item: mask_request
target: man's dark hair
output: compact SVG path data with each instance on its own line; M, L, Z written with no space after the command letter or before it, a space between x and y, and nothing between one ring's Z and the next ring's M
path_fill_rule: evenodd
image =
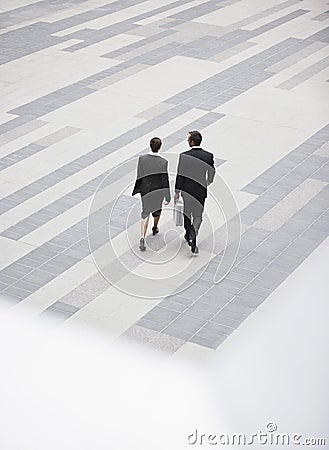
M161 139L157 137L155 137L150 140L150 147L153 153L154 151L154 153L158 152L161 147L162 143Z
M194 142L195 146L200 146L200 145L202 141L202 136L200 132L195 130L189 132L189 139Z

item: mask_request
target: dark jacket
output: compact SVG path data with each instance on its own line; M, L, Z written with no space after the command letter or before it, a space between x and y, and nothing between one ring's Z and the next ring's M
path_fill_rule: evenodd
M139 157L137 169L137 177L132 194L133 195L140 193L142 196L156 190L161 189L163 190L164 196L167 202L170 202L171 198L170 193L168 171L168 161L159 155L146 154Z
M206 151L200 148L191 148L191 149L180 154L175 185L175 191L177 192L181 191L183 196L186 193L203 203L207 195L207 186L213 182L215 174L214 158L212 153Z

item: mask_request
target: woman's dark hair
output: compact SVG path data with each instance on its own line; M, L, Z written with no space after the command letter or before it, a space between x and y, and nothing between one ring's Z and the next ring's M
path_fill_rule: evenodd
M150 147L153 153L154 152L158 152L161 147L162 143L161 139L157 137L155 137L150 140Z

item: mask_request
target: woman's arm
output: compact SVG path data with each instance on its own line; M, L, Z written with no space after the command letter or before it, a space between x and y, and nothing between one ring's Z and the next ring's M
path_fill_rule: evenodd
M141 193L141 184L143 176L143 169L141 159L141 157L139 157L137 167L137 176L132 194L133 195L138 194L136 193Z

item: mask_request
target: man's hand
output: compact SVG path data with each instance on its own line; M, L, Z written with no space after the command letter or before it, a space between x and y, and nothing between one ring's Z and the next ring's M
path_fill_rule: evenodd
M174 198L174 202L175 204L178 200L180 196L180 193L175 193Z
M165 201L164 204L165 206L169 205L170 201Z

